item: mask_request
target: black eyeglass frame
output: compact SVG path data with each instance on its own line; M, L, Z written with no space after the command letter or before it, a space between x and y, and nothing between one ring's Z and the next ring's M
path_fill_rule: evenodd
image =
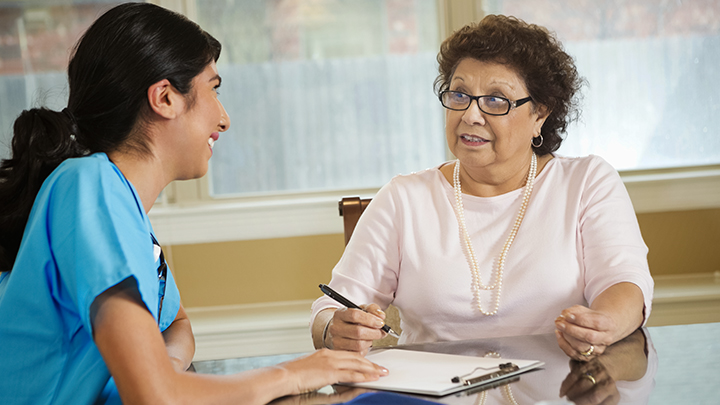
M506 97L490 95L473 96L463 92L450 90L446 90L439 93L439 99L444 108L455 111L464 111L471 107L472 101L475 101L481 111L486 114L493 116L503 116L509 114L510 110L517 108L528 102L534 100L530 96L520 99L514 101L507 98ZM478 101L482 98L488 98L488 97L505 100L508 107L506 112L502 113L491 113L484 110ZM443 101L443 95L447 93L454 93L461 94L468 97L471 100L465 108L456 108L448 107Z

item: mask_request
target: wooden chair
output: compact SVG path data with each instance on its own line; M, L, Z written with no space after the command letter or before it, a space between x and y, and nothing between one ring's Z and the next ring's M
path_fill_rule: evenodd
M345 245L347 245L358 221L361 215L369 204L371 200L370 198L361 199L360 197L343 197L339 202L339 215L343 217L344 227Z
M345 245L347 245L353 233L358 220L371 201L369 198L362 199L356 196L354 197L343 197L339 202L339 215L343 217L345 242ZM400 324L400 318L398 310L392 303L385 311L386 315L386 323L397 333L401 333ZM397 345L398 339L388 335L384 338L378 340L373 343L373 347L381 347Z

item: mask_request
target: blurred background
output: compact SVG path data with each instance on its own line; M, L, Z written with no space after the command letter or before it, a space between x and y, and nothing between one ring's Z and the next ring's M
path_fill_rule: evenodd
M343 250L342 221L337 212L337 199L349 195L371 196L395 175L421 170L452 159L445 146L443 110L432 89L437 70L436 54L443 39L455 30L490 13L514 15L555 32L585 78L581 120L571 127L559 154L571 156L593 154L602 156L621 172L636 209L649 252L650 269L661 287L690 284L684 296L697 296L698 285L720 285L720 23L720 2L713 0L192 0L160 0L152 2L185 14L222 42L224 48L217 66L223 79L220 97L233 122L215 146L210 171L203 179L170 184L151 212L151 220L165 249L198 335L231 337L248 329L257 341L267 341L268 330L277 327L277 338L292 328L298 336L305 334L310 301L319 295L318 283L325 282ZM67 100L66 66L73 46L92 21L106 9L123 2L108 0L0 0L0 159L9 157L13 121L22 110L42 105L62 110ZM703 295L708 314L720 307L720 295ZM675 305L679 315L658 322L677 322L693 310Z

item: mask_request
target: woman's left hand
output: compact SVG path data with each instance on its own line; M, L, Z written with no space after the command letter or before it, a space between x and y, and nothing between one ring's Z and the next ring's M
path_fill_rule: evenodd
M587 361L603 353L608 346L616 341L617 326L614 319L605 313L579 305L576 305L562 311L561 315L555 319L556 335L560 348L570 357L579 361Z
M642 291L635 284L624 282L610 286L592 301L590 308L580 305L575 305L562 311L559 317L555 320L556 334L559 345L568 356L579 361L587 361L604 352L607 347L631 334L642 325L644 314L644 304Z

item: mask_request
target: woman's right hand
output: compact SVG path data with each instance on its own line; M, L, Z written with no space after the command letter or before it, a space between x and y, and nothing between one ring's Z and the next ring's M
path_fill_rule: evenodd
M342 350L358 352L365 356L375 340L380 339L386 336L385 332L380 329L384 326L385 314L377 304L362 305L363 310L344 308L335 310L327 328L327 332L324 343L326 347L337 350Z
M288 385L291 389L290 396L316 390L325 386L341 382L350 383L374 381L388 374L388 370L365 359L362 354L346 351L334 351L326 349L321 349L311 354L276 366L286 371Z

